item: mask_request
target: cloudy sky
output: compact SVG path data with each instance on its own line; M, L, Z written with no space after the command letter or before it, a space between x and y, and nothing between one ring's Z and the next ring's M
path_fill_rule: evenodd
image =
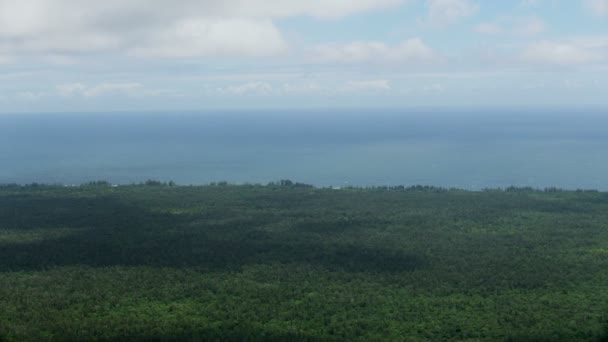
M350 107L475 106L608 106L608 0L245 0L0 0L0 112L42 111L167 110L176 109Z

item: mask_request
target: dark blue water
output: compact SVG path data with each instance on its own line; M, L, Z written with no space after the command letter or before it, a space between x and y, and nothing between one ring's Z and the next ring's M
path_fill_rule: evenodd
M529 110L421 111L356 111L169 113L138 113L0 114L0 183L29 183L33 182L77 184L93 180L105 180L119 184L138 182L148 179L172 180L180 184L201 184L224 180L236 183L264 183L285 178L322 186L422 184L471 189L516 186L608 189L608 111L590 110L534 111Z

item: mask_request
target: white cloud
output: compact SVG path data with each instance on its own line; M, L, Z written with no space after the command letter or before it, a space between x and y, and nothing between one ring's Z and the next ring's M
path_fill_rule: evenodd
M546 88L546 85L543 83L529 83L522 85L521 89L526 91L535 90Z
M352 81L347 83L343 90L346 91L362 91L373 90L388 91L392 89L391 85L389 80L368 80L366 81Z
M588 64L600 61L603 59L600 53L592 49L587 48L579 44L568 42L541 41L528 45L520 56L523 61L536 64L551 65L558 65L567 66Z
M562 87L568 89L572 90L575 89L579 89L583 87L583 85L580 81L568 79L564 79L562 83Z
M607 16L608 14L608 0L584 0L584 3L587 9L593 13L593 14L601 16Z
M436 83L434 84L429 84L422 87L421 90L424 92L440 92L444 90L444 86L442 84Z
M438 58L435 52L419 38L413 38L408 40L403 41L399 44L392 46L386 45L385 43L376 41L359 41L344 45L323 45L315 47L313 60L321 62L356 63L366 62L379 63L415 63L436 61Z
M104 95L108 93L116 93L114 92L123 93L128 93L131 91L142 87L142 85L138 83L104 83L88 89L84 92L84 96L89 97L94 97Z
M541 1L542 0L521 0L519 6L522 7L533 7L538 5Z
M521 17L517 18L512 18L505 20L500 20L499 23L480 23L474 27L474 31L481 34L492 35L507 33L519 36L535 36L543 33L546 29L546 25L543 19L536 17Z
M216 88L209 91L209 95L236 95L240 96L247 95L262 96L266 96L271 95L275 93L275 89L270 83L264 82L247 82L247 83Z
M306 1L298 0L229 0L225 2L225 7L228 12L239 11L241 15L264 17L284 17L302 15L325 18L342 17L365 11L399 5L405 2L404 0L308 0ZM230 8L232 5L240 9Z
M70 84L65 84L57 86L56 88L59 95L67 97L75 96L92 97L96 97L105 95L109 93L124 93L132 96L132 91L142 88L141 83L104 83L93 86L88 86L81 83L74 83Z
M501 34L499 33L505 32L503 28L495 24L489 23L480 23L474 27L474 31L481 34L492 35Z
M13 72L0 72L0 80L3 80L4 84L5 84L19 80L29 78L35 75L35 73L30 71L15 71Z
M267 20L239 19L215 19L198 18L184 20L177 23L172 27L163 31L132 49L131 54L158 57L184 57L207 56L223 56L238 55L250 57L255 56L266 56L278 54L286 50L286 45L281 34L271 21Z
M217 87L207 86L205 94L211 96L275 96L282 95L303 96L314 95L329 96L342 95L345 93L384 92L392 90L391 81L386 79L359 80L355 81L338 82L333 77L328 79L306 79L294 80L294 82L279 84L275 84L263 81L248 82L244 83Z
M589 49L608 50L608 36L574 36L569 39L572 43L585 48Z
M472 16L478 12L479 6L471 0L427 0L428 14L428 20L430 24L438 26L443 26L451 24L463 18Z
M538 35L544 32L546 28L545 22L541 19L536 17L530 17L526 18L520 18L515 20L514 25L512 32L517 35L524 36L533 36Z
M287 94L327 94L328 89L322 86L316 81L303 81L305 82L293 83L284 83L281 88L281 92Z
M83 95L86 90L87 90L87 86L81 83L73 83L69 84L63 84L56 87L58 93L62 96L68 97L78 95Z
M52 54L48 55L41 55L36 58L36 60L44 62L49 64L56 65L61 65L65 66L74 65L78 63L78 59L76 57L60 54Z
M38 101L45 97L46 95L45 93L41 92L35 92L28 91L24 92L21 92L15 95L18 100L26 101L29 102Z
M191 56L229 55L264 56L282 51L285 47L280 33L274 25L272 19L301 15L328 18L348 16L355 13L398 5L407 0L178 0L115 0L93 1L69 0L0 0L0 55L52 55L109 52L121 53L135 48L135 52L147 55L157 55L174 57Z
M109 34L98 32L67 32L64 34L50 34L48 35L41 33L25 37L13 36L7 36L0 33L0 51L4 51L15 54L24 54L37 56L42 55L56 55L78 53L88 53L107 50L123 48L124 43L119 36L113 36Z
M14 60L14 58L10 56L4 56L0 54L0 66L1 64L5 64L12 63Z

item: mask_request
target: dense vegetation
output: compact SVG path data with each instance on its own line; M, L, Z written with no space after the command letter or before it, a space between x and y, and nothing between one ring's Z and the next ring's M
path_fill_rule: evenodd
M194 188L150 181L140 185L113 187L101 181L78 187L32 185L0 187L0 340L16 341L33 340L307 340L312 341L353 340L585 341L602 340L608 325L608 193L575 191L516 189L469 192L428 187L359 189L320 189L287 181L266 186L218 184Z

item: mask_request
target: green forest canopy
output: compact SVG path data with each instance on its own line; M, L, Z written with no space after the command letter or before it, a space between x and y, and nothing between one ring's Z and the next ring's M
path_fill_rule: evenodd
M265 185L230 185L224 182L206 186L179 186L150 180L140 185L114 187L103 181L75 187L39 185L0 187L0 340L214 340L443 340L584 341L605 339L608 314L608 192L515 188L474 192L420 186L332 189L285 181Z

